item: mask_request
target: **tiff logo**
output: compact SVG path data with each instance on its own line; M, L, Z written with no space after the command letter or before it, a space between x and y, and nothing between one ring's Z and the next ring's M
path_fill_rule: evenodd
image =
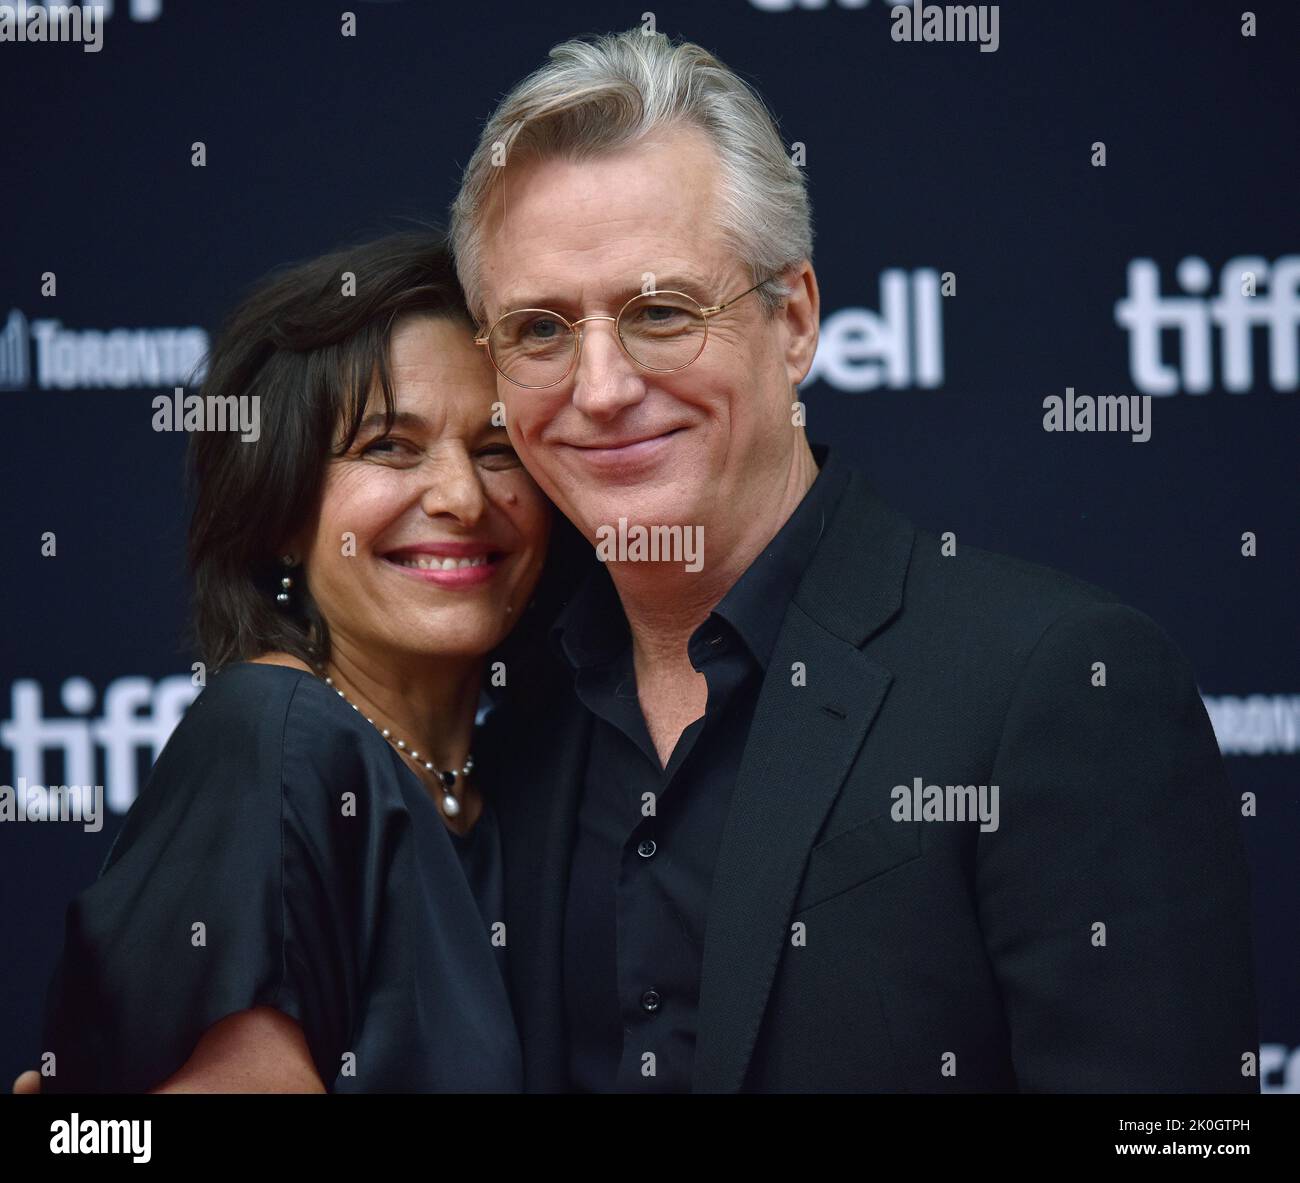
M85 677L69 677L60 686L60 702L69 717L46 716L40 684L32 679L15 679L10 689L10 717L0 722L0 744L12 754L11 783L48 784L53 780L82 785L95 784L96 749L105 752L104 786L108 809L120 814L127 812L138 793L139 751L148 748L151 763L156 760L181 717L200 689L188 675L176 675L157 680L134 676L119 677L107 684L99 717L89 717L96 704L96 690ZM47 756L51 752L62 757L62 774L51 776L47 770Z
M1184 295L1161 295L1159 267L1153 259L1132 259L1127 268L1128 293L1114 305L1116 322L1129 333L1130 378L1141 391L1153 395L1172 395L1181 390L1193 394L1206 393L1213 385L1212 326L1219 328L1219 350L1223 389L1239 394L1254 386L1253 331L1261 327L1267 332L1269 383L1277 391L1295 390L1300 384L1297 347L1300 336L1300 255L1289 255L1271 264L1260 256L1241 256L1228 260L1221 269L1218 296L1207 297L1213 278L1209 263L1195 255L1182 259L1175 272ZM1162 333L1172 330L1178 341L1178 364L1166 363L1162 349Z

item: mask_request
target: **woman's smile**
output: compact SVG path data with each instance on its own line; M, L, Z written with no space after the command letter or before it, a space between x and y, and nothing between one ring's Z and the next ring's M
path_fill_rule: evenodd
M506 552L475 543L434 543L395 550L380 556L381 561L408 577L450 588L473 587L489 582L502 567Z

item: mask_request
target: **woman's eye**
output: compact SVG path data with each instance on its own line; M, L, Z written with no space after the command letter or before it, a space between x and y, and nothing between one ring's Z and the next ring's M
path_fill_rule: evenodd
M371 455L392 456L399 454L400 450L406 446L403 441L390 437L382 437L361 448L360 455L365 456Z

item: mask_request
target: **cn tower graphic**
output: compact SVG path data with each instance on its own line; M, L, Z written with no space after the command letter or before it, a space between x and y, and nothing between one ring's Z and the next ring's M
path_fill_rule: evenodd
M28 383L29 363L28 327L26 318L21 310L12 308L0 333L0 390L13 391L25 389Z

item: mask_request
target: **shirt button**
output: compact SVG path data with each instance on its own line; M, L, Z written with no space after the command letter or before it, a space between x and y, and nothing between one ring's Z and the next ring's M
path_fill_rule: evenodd
M645 991L641 997L641 1003L642 1009L648 1013L655 1013L659 1008L661 1001L661 996L658 991L652 988Z
M640 842L637 849L640 856L647 859L653 856L658 848L653 840L647 839Z

